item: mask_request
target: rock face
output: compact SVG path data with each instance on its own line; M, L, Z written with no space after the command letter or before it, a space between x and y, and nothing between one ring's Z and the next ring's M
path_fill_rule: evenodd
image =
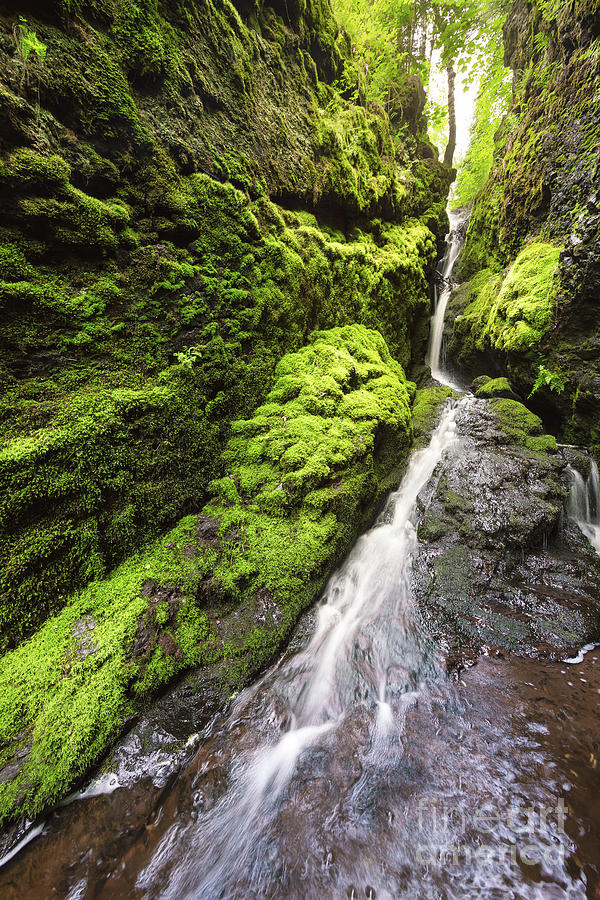
M199 515L186 516L172 531L73 598L29 640L0 659L0 821L21 812L38 813L81 777L158 691L194 665L205 669L196 686L196 717L203 718L208 704L206 683L222 703L270 661L289 636L298 616L317 596L333 566L341 560L387 490L397 482L412 439L410 404L415 390L377 332L355 325L315 334L309 345L279 361L273 388L251 418L236 421L223 456L227 473L211 485L212 498Z
M598 300L600 292L600 226L598 150L600 138L600 64L593 46L600 32L596 3L588 2L542 15L537 5L519 0L512 5L504 28L505 62L514 72L513 103L496 137L495 162L487 183L474 204L466 245L457 267L458 279L466 283L454 296L448 314L456 320L448 347L458 366L472 377L483 372L509 376L518 392L525 397L536 387L531 402L554 433L560 432L567 441L600 448L596 410L600 401L600 322ZM507 301L497 299L513 278L524 252L539 260L539 275L547 267L544 286L536 279Z
M250 414L270 390L275 365L286 352L299 349L313 330L358 322L381 331L403 366L418 354L429 309L429 279L444 230L448 174L426 149L420 92L414 88L407 135L396 142L396 128L384 112L346 102L333 86L345 46L328 1L231 5L228 0L140 3L135 0L55 0L51 3L5 4L0 19L0 192L1 418L3 442L0 452L0 650L29 634L76 589L99 577L187 513L201 510L210 480L220 474L231 421Z
M414 562L415 591L433 631L448 641L450 666L472 661L485 647L560 660L599 634L600 592L600 559L580 531L564 514L565 481L563 472L567 463L551 437L541 435L541 422L517 402L509 399L483 400L472 399L456 417L462 442L450 451L425 497L421 498L423 512L418 531L419 550Z

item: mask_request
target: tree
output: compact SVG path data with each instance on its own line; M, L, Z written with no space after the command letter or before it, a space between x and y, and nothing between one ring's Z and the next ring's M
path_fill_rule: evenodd
M497 50L505 13L504 8L507 0L333 0L339 19L351 38L352 54L346 65L343 77L343 86L354 100L360 102L376 101L387 107L394 99L394 86L416 74L425 85L429 79L432 57L435 53L447 75L448 95L446 115L449 135L444 157L445 165L452 167L456 144L455 82L458 71L470 78L483 67L488 56Z
M444 156L444 164L450 168L452 168L454 154L456 147L456 121L455 98L455 82L456 74L452 63L447 65L448 97L448 141Z

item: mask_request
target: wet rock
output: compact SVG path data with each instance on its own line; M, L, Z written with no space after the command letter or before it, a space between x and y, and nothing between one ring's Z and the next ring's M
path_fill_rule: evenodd
M495 397L516 400L520 399L514 391L508 379L503 377L492 379L487 378L482 383L481 379L476 379L474 383L479 382L475 388L476 397L483 398Z
M193 801L195 810L200 813L206 813L212 809L227 790L228 786L228 780L226 771L223 767L217 766L199 775L194 782L194 797Z
M98 648L93 638L93 632L97 626L97 622L93 616L87 616L73 624L73 632L77 640L77 652L80 658L83 659L92 654L97 652Z
M197 521L196 532L199 546L213 548L220 551L221 543L219 536L219 529L220 523L219 519L203 515L199 515Z
M484 646L551 658L561 658L570 648L581 645L598 633L600 606L600 560L579 530L566 519L563 505L567 487L562 475L565 465L581 454L567 447L565 457L528 448L495 413L493 402L475 400L457 419L462 441L449 452L439 468L435 491L425 498L418 532L419 544L413 575L415 593L428 619L447 635L452 669L463 666L464 647L480 653ZM543 435L535 436L543 447Z
M8 783L18 775L25 761L28 758L32 748L32 742L28 741L13 751L10 761L0 769L0 785Z

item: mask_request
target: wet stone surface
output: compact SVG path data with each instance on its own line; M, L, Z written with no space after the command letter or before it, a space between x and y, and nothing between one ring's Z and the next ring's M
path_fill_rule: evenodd
M500 898L600 898L600 652L576 656L574 650L596 636L600 593L600 560L580 531L564 514L567 464L585 466L574 449L546 453L526 447L522 433L511 437L488 401L472 400L459 403L454 425L450 420L432 477L417 489L417 539L402 488L372 531L363 537L328 589L327 602L303 617L286 652L268 673L227 705L216 672L191 676L163 697L116 747L100 778L49 815L42 832L0 870L1 898L196 898L239 900L274 898ZM342 649L326 642L346 616L345 591L360 625L343 633ZM337 655L333 669L319 669L332 645ZM313 707L304 703L323 687L325 701Z
M398 732L383 767L373 753L369 709L359 703L341 726L304 752L266 835L257 836L254 866L224 897L367 897L404 897L600 898L600 678L600 653L595 649L576 665L513 657L484 656L456 682L429 682L395 709ZM253 749L269 730L285 729L285 713L273 690L266 688L250 701L236 721L222 724L177 780L158 790L148 781L57 810L47 825L47 832L0 872L0 894L8 900L62 896L121 898L177 896L169 891L170 868L160 873L145 868L158 851L189 868L187 888L193 889L194 875L210 861L208 848L198 839L187 844L182 860L172 843L176 833L180 840L203 815L214 815L241 754Z
M467 653L487 645L526 654L559 659L598 635L600 604L600 559L577 527L563 514L566 490L565 465L575 460L573 451L540 454L509 440L486 401L474 401L457 419L461 442L450 448L420 499L421 518L418 530L419 544L413 563L414 592L432 629L450 644L454 662L457 650Z

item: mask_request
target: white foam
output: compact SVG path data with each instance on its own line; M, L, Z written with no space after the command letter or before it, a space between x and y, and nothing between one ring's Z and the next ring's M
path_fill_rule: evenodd
M562 662L567 664L574 665L579 664L583 661L586 654L600 646L600 644L596 643L589 643L582 647L578 653L575 657L562 660Z
M0 868L7 864L12 859L28 844L37 837L43 833L46 824L45 821L40 824L30 829L20 841L6 854L0 858Z

